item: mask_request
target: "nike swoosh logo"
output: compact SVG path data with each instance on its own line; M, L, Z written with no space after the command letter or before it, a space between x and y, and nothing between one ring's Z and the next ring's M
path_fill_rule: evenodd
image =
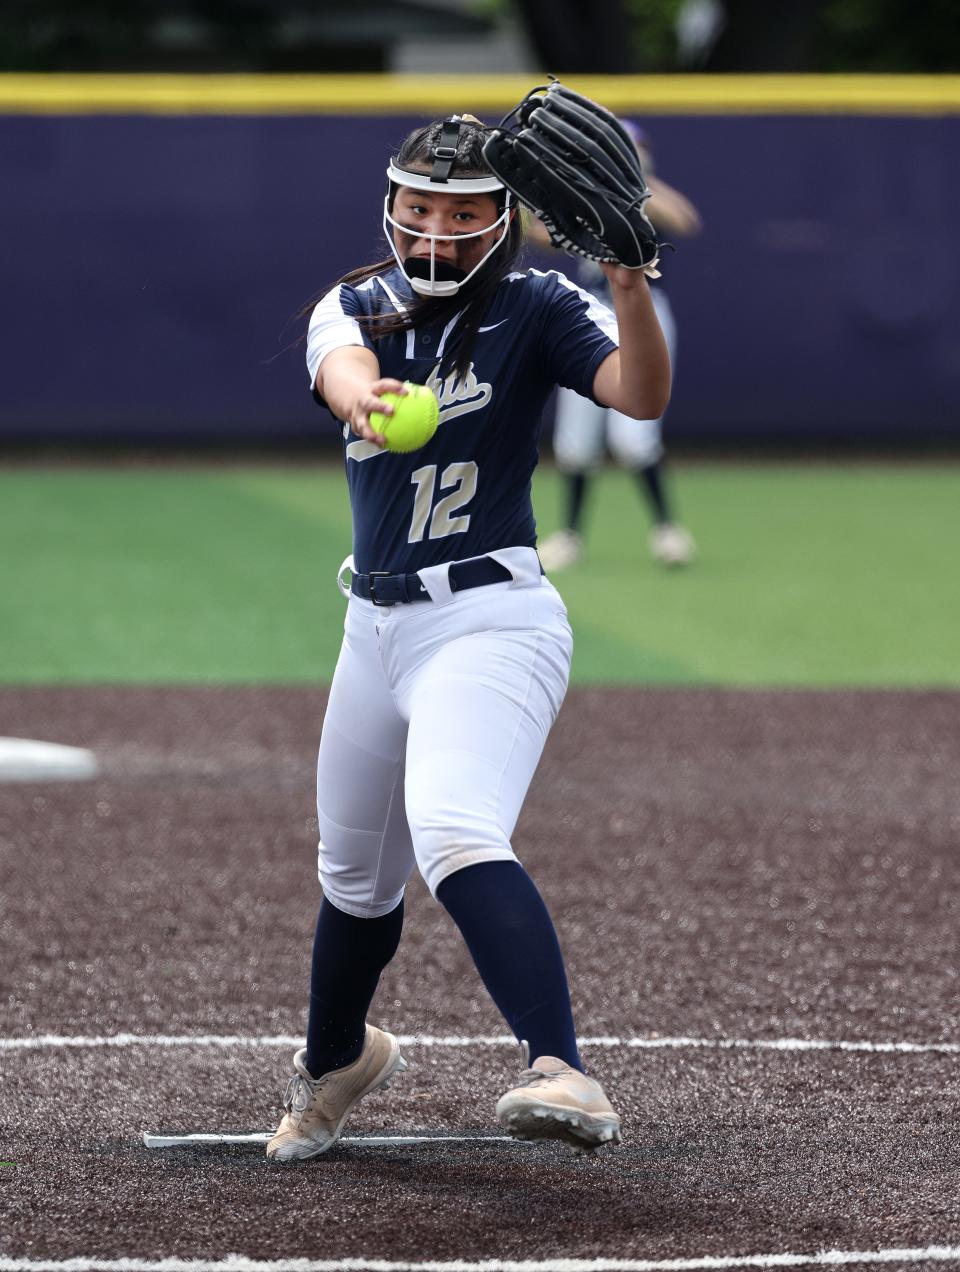
M505 319L495 324L484 327L482 326L478 328L478 334L491 331L509 321L509 319Z

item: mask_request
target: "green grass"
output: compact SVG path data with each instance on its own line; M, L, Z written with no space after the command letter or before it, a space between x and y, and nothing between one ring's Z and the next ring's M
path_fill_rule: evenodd
M960 467L780 465L700 466L679 469L675 485L682 515L700 544L700 558L689 571L669 572L655 566L645 554L645 522L629 479L621 473L607 473L595 490L586 561L560 579L581 634L576 673L581 680L604 681L616 667L615 679L655 682L761 685L910 685L959 683L960 588L954 581L954 546L960 533ZM543 491L541 523L558 507L555 492Z
M646 516L628 477L611 469L594 486L585 562L556 578L567 601L577 638L573 678L578 682L767 685L958 685L960 600L954 557L960 530L960 465L686 464L672 473L683 517L700 543L699 561L686 571L667 572L651 563L646 550ZM346 496L340 467L279 467L10 469L0 471L0 677L3 683L192 682L288 682L329 680L339 644L344 608L333 577L350 544ZM557 526L561 495L557 475L545 469L537 480L536 503L542 534Z

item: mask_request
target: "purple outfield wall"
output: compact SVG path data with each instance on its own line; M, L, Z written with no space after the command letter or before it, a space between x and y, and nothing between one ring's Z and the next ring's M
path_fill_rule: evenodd
M380 223L384 165L392 147L422 117L10 115L0 116L0 267L4 304L3 374L0 378L0 441L291 441L335 436L328 417L309 400L294 314L340 272L382 254ZM664 278L680 323L680 349L668 434L677 443L960 443L960 117L674 115L655 118L650 128L662 176L689 194L702 211L706 232L665 260Z

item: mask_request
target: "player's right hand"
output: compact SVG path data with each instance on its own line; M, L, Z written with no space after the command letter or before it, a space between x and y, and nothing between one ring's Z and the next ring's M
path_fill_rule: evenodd
M385 393L393 393L404 397L407 391L401 381L390 378L381 378L372 382L360 393L351 411L348 421L352 432L359 437L383 448L386 439L371 426L370 417L371 413L378 412L388 416L393 414L394 408L379 396Z

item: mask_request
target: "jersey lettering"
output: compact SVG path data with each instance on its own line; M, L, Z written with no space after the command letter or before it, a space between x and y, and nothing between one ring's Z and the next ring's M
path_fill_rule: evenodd
M492 384L478 382L472 362L466 375L458 381L454 372L440 379L436 367L427 378L426 384L434 393L438 400L440 408L439 421L441 425L453 418L482 409L492 399Z
M482 409L492 398L492 384L478 382L472 363L466 376L457 383L454 374L440 379L435 368L426 379L426 384L435 394L440 405L439 426L453 418ZM347 442L346 458L360 462L384 453L383 448L372 442L360 439ZM344 440L349 437L350 427L344 424ZM418 542L420 539L408 539L408 542Z

